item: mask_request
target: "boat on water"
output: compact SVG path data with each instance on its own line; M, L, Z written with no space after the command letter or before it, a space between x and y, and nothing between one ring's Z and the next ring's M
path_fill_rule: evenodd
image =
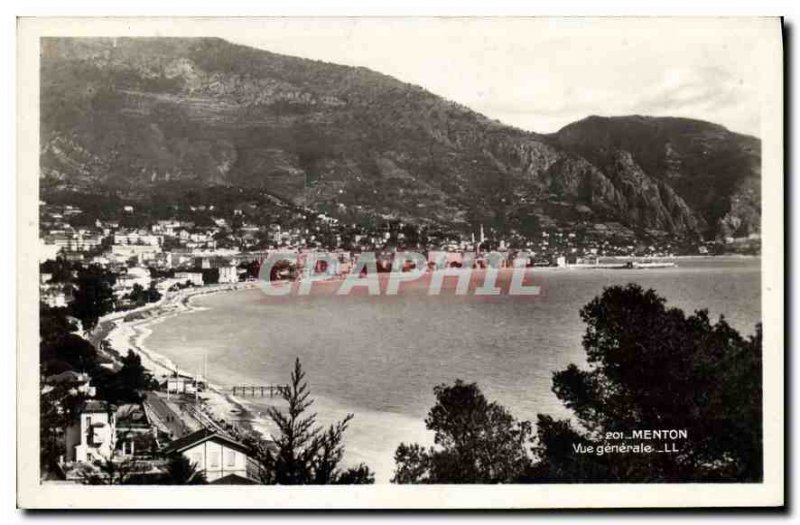
M673 261L632 261L605 263L600 263L598 259L593 262L589 262L569 264L563 266L569 269L608 269L619 270L642 269L655 269L674 268L678 265Z
M660 262L645 262L631 261L626 263L619 269L649 269L672 268L677 267L677 263L668 261Z

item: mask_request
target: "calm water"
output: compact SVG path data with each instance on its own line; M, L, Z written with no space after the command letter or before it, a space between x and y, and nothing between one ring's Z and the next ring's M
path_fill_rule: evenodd
M365 298L317 297L276 300L254 290L200 297L193 304L202 308L155 325L146 345L188 370L197 369L206 351L210 381L218 383L286 383L295 358L299 356L306 370L320 419L325 423L350 411L356 415L346 436L348 462L365 461L378 472L378 481L387 481L393 469L393 452L401 441L431 442L422 420L434 402L432 387L458 378L477 382L488 397L508 406L517 417L534 420L537 413L569 415L550 391L553 372L584 361L581 340L584 328L578 314L580 308L601 292L603 286L635 282L654 289L668 299L668 304L689 311L706 307L714 318L722 313L734 327L749 335L760 318L760 259L718 258L679 261L679 268L651 270L542 270L535 277L543 292L540 297L494 298L487 300L457 298L450 294L433 299L414 291L394 297Z

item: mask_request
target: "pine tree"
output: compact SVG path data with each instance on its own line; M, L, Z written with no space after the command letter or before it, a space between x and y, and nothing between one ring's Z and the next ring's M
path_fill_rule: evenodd
M282 391L282 397L288 404L288 408L285 412L273 407L268 410L268 414L278 428L278 435L275 439L277 451L271 461L263 462L265 469L273 469L274 477L267 474L266 478L283 485L352 483L374 483L374 476L364 464L341 473L339 467L344 455L343 435L354 415L349 414L342 420L324 430L316 424L316 413L307 413L308 409L313 403L299 359L296 359L289 386Z

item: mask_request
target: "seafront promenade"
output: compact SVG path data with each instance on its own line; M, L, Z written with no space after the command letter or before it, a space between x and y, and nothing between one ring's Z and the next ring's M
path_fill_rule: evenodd
M233 284L220 284L165 292L159 301L133 310L111 313L100 319L96 327L89 335L89 339L101 353L117 367L121 366L119 358L130 350L139 355L143 365L159 383L172 376L195 377L158 353L157 349L148 348L144 342L149 332L149 325L170 316L191 310L190 300L197 296L252 288L258 285L252 281ZM208 383L205 377L201 379L207 385L196 395L174 394L158 391L146 392L143 404L148 415L159 428L175 439L200 429L207 428L229 433L243 434L253 430L252 415L236 398L223 387ZM281 398L275 396L276 402Z

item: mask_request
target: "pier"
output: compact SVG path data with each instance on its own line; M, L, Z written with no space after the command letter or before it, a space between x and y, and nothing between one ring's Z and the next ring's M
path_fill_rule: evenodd
M241 384L237 385L230 385L224 388L231 391L234 396L238 394L242 396L248 396L255 397L259 394L262 398L266 396L273 397L276 395L281 395L289 389L288 385L276 385L272 384L260 385L252 385Z

